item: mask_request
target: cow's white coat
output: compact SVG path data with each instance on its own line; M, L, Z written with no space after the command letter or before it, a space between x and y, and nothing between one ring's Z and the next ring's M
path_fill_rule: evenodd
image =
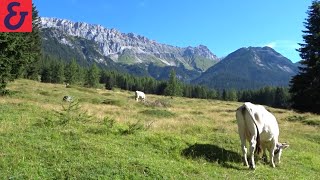
M287 148L290 145L278 143L279 133L279 127L276 118L268 111L264 107L260 105L256 105L249 102L246 102L236 110L236 115L238 126L238 130L241 142L241 146L243 154L244 161L244 165L248 166L247 153L246 140L250 141L249 142L249 152L251 163L249 168L255 169L254 153L257 148L262 148L263 152L263 157L266 158L266 150L269 150L270 160L271 167L275 167L275 162L280 163L280 159L281 155L283 149Z
M145 93L141 91L135 91L135 97L136 101L140 101L138 100L141 99L143 101L147 100L146 99Z

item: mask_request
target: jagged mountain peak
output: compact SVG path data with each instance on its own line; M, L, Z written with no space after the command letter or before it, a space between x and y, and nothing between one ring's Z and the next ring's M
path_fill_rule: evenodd
M191 70L204 71L216 63L218 59L206 46L200 45L197 47L192 47L182 48L170 45L162 44L143 36L132 33L122 33L115 29L108 29L100 25L92 25L87 23L77 22L62 19L42 17L41 20L43 28L48 30L53 29L61 33L55 33L57 41L63 44L71 46L75 46L74 37L82 38L91 41L95 43L95 50L102 55L109 58L118 63L129 64L135 64L144 63L148 64L152 63L157 64L160 66L183 66L187 69ZM98 60L92 59L94 61ZM86 47L91 49L90 47Z
M218 59L216 55L215 55L209 50L207 46L203 45L199 45L195 47L193 47L189 46L185 48L185 49L184 53L191 54L192 54L205 57L211 59Z

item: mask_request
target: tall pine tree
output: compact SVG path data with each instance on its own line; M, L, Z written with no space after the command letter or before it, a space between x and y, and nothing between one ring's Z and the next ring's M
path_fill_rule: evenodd
M41 20L39 16L38 12L35 5L33 3L32 5L32 25L33 29L31 33L27 33L26 35L29 42L29 47L28 45L29 50L28 51L33 54L34 54L32 61L25 67L24 76L26 78L36 80L38 79L39 71L39 64L38 62L41 56Z
M169 80L167 86L164 91L165 95L170 96L182 96L183 92L181 86L181 85L176 76L176 74L174 70L172 69L170 73Z
M52 78L51 82L54 83L60 83L60 84L64 82L65 79L64 74L64 70L65 68L63 63L59 61L57 62L52 63L51 67L50 69L52 70L51 74Z
M308 12L308 17L304 23L306 30L303 31L304 35L303 34L304 43L299 44L301 46L298 50L300 53L300 57L302 58L301 65L299 68L299 74L293 77L290 83L290 91L292 98L292 108L302 111L308 111L316 113L320 113L320 2L317 0L312 2L312 4L309 8Z
M78 81L79 71L79 67L75 59L73 59L70 63L69 62L65 68L65 78L67 83L72 84L76 84Z
M88 87L97 87L99 84L100 73L98 67L97 68L96 64L92 64L90 68L88 69L86 79L85 85Z

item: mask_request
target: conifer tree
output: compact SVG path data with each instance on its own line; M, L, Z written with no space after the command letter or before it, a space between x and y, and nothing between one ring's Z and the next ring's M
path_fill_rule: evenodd
M11 75L10 73L12 66L12 61L16 60L15 59L15 53L13 48L15 47L10 44L11 43L13 36L9 36L11 35L8 33L0 33L0 94L2 94L3 93L8 81L12 80L11 79Z
M67 65L65 71L65 78L67 83L72 84L76 84L78 80L78 75L79 69L75 59L74 59L69 63Z
M221 96L222 100L227 100L227 92L224 88L222 92L222 98Z
M98 67L97 68L96 64L94 64L88 69L87 73L85 85L89 87L97 87L99 83L100 74L98 73L100 73Z
M47 83L51 83L52 81L52 71L51 67L53 66L45 65L47 66L43 66L41 70L41 82Z
M170 73L169 80L167 86L164 91L165 95L170 96L182 96L182 89L180 83L177 78L176 75L175 71L172 69Z
M64 66L62 62L57 62L53 63L51 68L52 70L52 81L50 82L55 83L60 83L60 84L64 82L65 81L64 70Z
M41 36L41 20L35 5L33 3L32 5L32 31L31 33L27 33L25 34L26 38L28 41L28 50L33 56L32 60L25 68L24 76L27 78L31 79L36 80L38 79L39 69L39 64L38 62L41 56L41 41L42 43Z
M282 108L288 108L289 104L288 102L289 96L288 90L287 88L277 87L275 91L275 95L273 107Z
M106 89L111 90L115 87L116 79L114 74L110 73L105 77L106 79L106 86L105 84Z
M304 24L306 29L302 31L304 33L303 37L304 43L300 43L300 47L298 50L302 59L301 64L299 68L299 73L295 76L293 78L290 83L290 91L292 98L292 108L302 111L308 111L316 113L320 113L320 49L320 2L317 0L312 2L312 4L309 8L308 12L308 16Z
M232 89L228 91L227 94L227 100L230 101L237 101L238 99L237 95L237 91L234 89Z

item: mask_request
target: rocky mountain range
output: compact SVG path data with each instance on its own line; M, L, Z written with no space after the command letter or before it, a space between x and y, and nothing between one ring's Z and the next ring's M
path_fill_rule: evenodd
M213 65L218 62L218 58L204 45L200 45L197 47L188 47L182 48L159 43L142 36L131 33L122 33L114 29L109 29L105 28L100 25L94 25L78 22L73 22L68 20L53 18L48 18L42 17L41 20L44 31L44 39L49 40L53 38L61 44L65 45L74 50L77 49L78 53L80 54L89 61L101 63L107 63L106 57L114 62L128 65L139 64L155 64L161 67L170 66L183 67L188 70L193 70L203 72ZM88 47L85 47L86 44L90 44L90 52L88 52Z
M221 89L248 89L259 88L265 86L287 86L292 76L297 73L297 65L292 63L291 61L269 47L255 47L241 48L228 55L221 60L215 55L204 45L200 45L197 47L178 47L159 43L142 36L131 33L122 33L114 29L109 29L105 28L100 25L95 25L54 18L41 18L42 26L43 52L47 55L66 60L75 59L81 64L85 66L89 65L93 63L97 63L104 68L125 72L140 76L150 76L160 80L167 79L171 69L174 69L179 79L185 82L204 85L212 88Z

